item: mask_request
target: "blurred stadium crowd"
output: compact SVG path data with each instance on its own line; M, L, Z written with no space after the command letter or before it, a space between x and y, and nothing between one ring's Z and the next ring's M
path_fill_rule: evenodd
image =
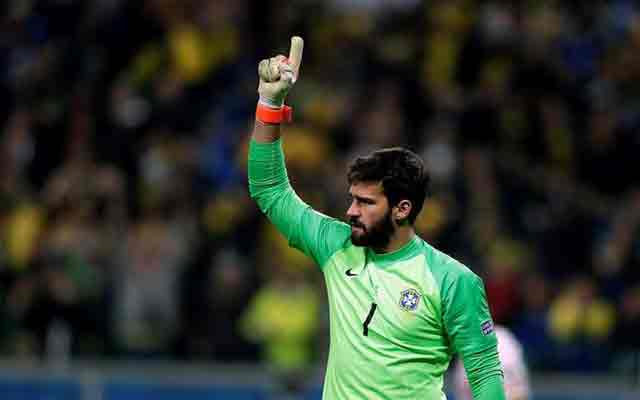
M636 1L360 0L301 1L197 0L10 0L2 3L0 50L0 354L10 357L152 358L224 361L264 361L279 369L298 369L323 360L327 329L321 276L300 253L290 249L249 200L246 187L246 148L256 100L257 61L288 50L289 36L297 33L307 40L300 79L290 97L296 123L284 129L290 177L302 198L324 213L343 217L347 204L346 165L352 157L382 146L407 145L425 157L433 176L433 194L416 226L423 238L463 261L484 278L495 321L509 327L522 342L532 370L600 371L625 368L640 349L640 14Z

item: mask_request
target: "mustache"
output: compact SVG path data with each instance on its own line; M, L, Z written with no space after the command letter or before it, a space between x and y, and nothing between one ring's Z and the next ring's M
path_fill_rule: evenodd
M358 227L364 229L366 229L364 225L355 218L351 218L349 221L349 223L351 226Z

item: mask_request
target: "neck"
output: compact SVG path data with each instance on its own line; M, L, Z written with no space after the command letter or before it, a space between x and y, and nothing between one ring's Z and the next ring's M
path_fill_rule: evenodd
M388 243L385 247L381 248L373 248L374 251L379 254L386 253L390 253L399 249L406 245L415 235L415 231L412 225L398 227L393 234L392 234Z

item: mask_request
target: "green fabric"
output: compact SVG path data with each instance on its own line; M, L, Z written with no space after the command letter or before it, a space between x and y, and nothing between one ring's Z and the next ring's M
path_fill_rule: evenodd
M333 253L344 244L350 234L350 227L346 224L326 216L314 210L299 198L290 185L286 171L283 152L281 146L281 139L271 144L261 144L251 140L249 156L249 191L261 209L289 241L291 246L299 249L312 258L321 268Z
M489 329L492 325L482 281L469 269L416 236L402 248L392 253L378 254L366 248L354 246L350 240L350 228L347 224L314 211L298 198L288 182L281 144L279 140L270 145L251 142L249 156L249 178L250 192L262 210L288 239L289 243L314 259L323 272L327 289L330 314L330 347L323 394L323 399L444 399L443 377L456 350L461 354L475 398L483 400L503 400L504 392L495 332Z

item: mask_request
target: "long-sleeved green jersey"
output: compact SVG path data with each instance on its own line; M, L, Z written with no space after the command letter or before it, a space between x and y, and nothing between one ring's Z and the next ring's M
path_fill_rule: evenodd
M312 258L323 272L328 293L330 317L330 348L322 398L329 400L353 399L438 400L446 398L443 391L443 376L454 353L461 354L475 399L488 400L504 400L501 368L497 350L497 342L481 279L466 267L416 236L402 248L390 253L378 254L369 248L352 245L350 225L315 211L298 197L289 183L280 140L273 143L261 144L251 140L249 156L249 186L251 195L257 202L260 208L287 238L290 244Z

